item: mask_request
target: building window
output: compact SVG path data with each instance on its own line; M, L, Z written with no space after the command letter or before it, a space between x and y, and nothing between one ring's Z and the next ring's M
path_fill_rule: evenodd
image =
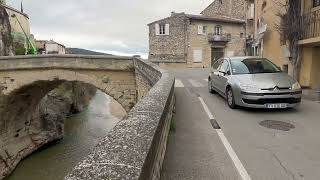
M165 24L160 24L160 33L158 34L163 35L165 35L165 31L166 33L165 28Z
M169 24L156 24L155 27L156 35L169 35Z
M218 25L216 26L215 27L214 34L217 35L222 35L222 26Z
M320 6L320 0L313 0L313 6L315 7Z
M199 35L203 35L207 34L207 26L202 25L198 25L198 33Z

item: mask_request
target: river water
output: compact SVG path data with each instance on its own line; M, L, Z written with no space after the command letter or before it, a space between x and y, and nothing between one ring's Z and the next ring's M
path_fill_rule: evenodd
M62 180L76 165L79 162L87 155L88 155L93 148L101 138L105 136L115 125L119 120L109 112L109 106L111 98L100 91L99 90L86 110L70 117L65 122L65 134L64 139L47 148L33 154L22 161L15 170L6 180Z

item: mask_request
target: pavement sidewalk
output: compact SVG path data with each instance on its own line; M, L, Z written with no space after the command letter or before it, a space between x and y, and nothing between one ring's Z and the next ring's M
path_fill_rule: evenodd
M170 133L168 143L167 150L163 166L161 177L162 180L204 180L223 179L238 180L240 178L233 164L217 134L210 123L208 117L203 108L194 89L186 87L185 88L176 88L175 92L176 94L176 113L174 117L174 120L176 124L176 131Z

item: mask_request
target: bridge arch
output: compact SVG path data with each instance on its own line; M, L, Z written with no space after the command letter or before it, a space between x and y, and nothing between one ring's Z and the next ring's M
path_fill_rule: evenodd
M31 153L30 144L37 144L31 141L38 141L45 144L43 140L37 140L37 134L44 133L37 123L30 126L32 132L25 130L32 120L33 113L38 106L41 100L51 91L60 85L66 82L78 82L91 85L110 96L122 106L128 113L135 104L137 100L137 95L135 74L132 58L124 57L88 56L46 56L12 57L1 57L0 60L0 155L0 162L3 157L8 158L18 159L18 157L9 157L12 155L21 155L21 159L27 154ZM19 138L14 138L20 129ZM19 146L14 145L19 143ZM5 153L10 152L10 154Z

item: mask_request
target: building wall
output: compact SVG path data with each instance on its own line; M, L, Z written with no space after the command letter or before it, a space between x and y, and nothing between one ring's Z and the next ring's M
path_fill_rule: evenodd
M303 58L300 76L300 82L302 86L309 87L316 89L316 88L320 88L320 63L319 59L320 55L320 47L305 46L304 48L303 46Z
M57 43L46 43L45 45L47 55L48 54L65 54L65 47Z
M301 69L300 76L300 83L304 86L316 89L320 87L320 63L319 59L320 55L320 46L319 48L320 41L319 37L314 37L316 38L310 38L313 40L309 41L311 39L305 39L301 41L301 45L303 49L303 53ZM311 0L303 0L302 3L302 14L304 14L315 11L320 10L320 7L313 7L313 1ZM307 43L305 45L305 42L309 42Z
M29 17L25 14L18 11L7 6L6 5L6 10L9 16L10 23L11 27L12 34L15 40L18 39L25 39L24 31L30 38L30 30ZM14 15L16 16L16 18L11 16ZM18 22L17 20L18 18ZM21 26L19 25L21 24ZM22 28L20 27L22 26ZM20 24L19 23L20 21Z
M309 78L311 77L312 63L313 54L312 47L303 47L302 63L300 75L300 84L303 86L310 86L311 79Z
M155 27L156 23L150 24L149 27L149 58L152 62L165 61L169 63L182 62L186 62L186 53L187 31L187 18L182 14L173 14L172 16L159 22L158 23L169 24L169 35L156 35Z
M201 14L205 16L215 17L220 16L226 16L239 19L245 19L246 17L246 10L247 6L246 4L246 0L215 0L212 4L207 7Z
M225 56L231 52L236 56L241 56L245 55L245 37L240 38L240 32L244 33L245 29L244 25L239 24L217 23L201 21L192 21L189 27L190 45L188 49L188 53L187 60L188 67L210 67L211 63L211 48L214 44L210 43L208 40L208 33L213 33L216 25L222 25L222 33L225 34L231 33L231 41L227 43L225 50ZM202 50L202 63L193 63L194 60L193 55L194 50ZM207 34L203 35L198 33L198 25L207 26Z
M267 30L264 34L264 35L263 39L261 43L261 47L259 55L266 58L270 59L273 62L280 67L283 67L284 65L288 65L288 59L285 55L284 51L286 47L281 45L280 36L280 35L276 27L276 23L277 25L280 21L280 18L275 14L279 11L279 7L272 1L274 0L255 0L256 5L255 12L256 16L255 17L255 32L257 33L258 31L257 26L258 18L263 18L263 23L267 24ZM266 2L266 4L264 8L263 7L263 3ZM257 38L257 36L254 37Z
M320 89L320 46L316 47L315 47L312 49L313 53L312 63L311 78L311 82L310 87L311 87L315 89Z

